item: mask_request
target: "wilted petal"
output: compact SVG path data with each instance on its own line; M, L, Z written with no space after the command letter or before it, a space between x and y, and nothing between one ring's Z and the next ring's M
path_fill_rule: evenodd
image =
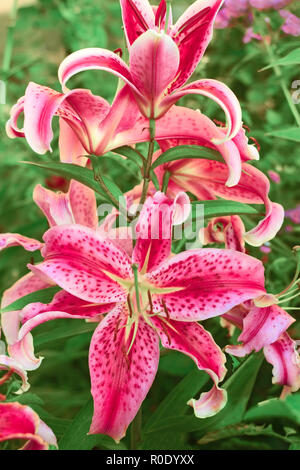
M298 352L296 342L292 340L288 333L283 333L277 341L264 347L264 353L267 361L273 365L273 383L274 383L290 387L292 391L297 391L300 387L300 361Z
M254 298L265 293L264 284L264 272L262 263L254 258L243 253L235 252L231 250L211 249L197 249L180 253L164 263L157 269L147 274L148 281L158 287L179 288L182 289L172 293L155 296L155 311L165 312L160 299L163 299L170 316L173 320L189 321L202 320L226 313L230 309L246 300Z
M277 305L273 305L265 308L253 307L245 317L243 321L243 330L238 339L243 344L235 346L227 346L225 351L230 354L241 357L253 351L258 351L267 345L274 343L288 328L295 320L286 312Z
M122 307L118 307L106 317L96 329L91 342L89 357L89 364L92 386L92 393L94 400L94 414L90 430L90 434L107 434L118 442L125 434L128 426L137 413L151 386L157 370L159 357L159 346L157 334L141 319L139 323L137 334L131 349L127 355L132 338L132 329L127 340L125 336L126 329L124 326L128 320L128 314Z

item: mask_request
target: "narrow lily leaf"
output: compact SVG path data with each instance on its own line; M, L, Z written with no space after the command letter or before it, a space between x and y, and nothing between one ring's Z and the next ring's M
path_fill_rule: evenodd
M197 205L204 205L204 218L211 218L221 216L250 214L248 215L259 215L259 211L255 208L250 205L233 201L223 200L211 200L207 201L193 201L192 204L193 214Z
M274 398L261 403L249 409L245 416L245 421L257 421L266 422L275 418L286 421L290 422L291 421L297 424L297 426L300 426L300 395L298 394L288 395L284 400L278 398Z
M199 431L204 434L211 430L222 428L225 426L236 424L242 421L256 380L257 375L264 357L260 354L254 354L249 357L243 363L221 387L226 389L228 394L228 401L224 409L214 416L204 420L198 419L194 416L189 416L177 415L159 422L145 434L145 439L151 440L155 435L168 432L170 436L179 429L183 432Z
M300 131L299 127L295 127L297 128L291 128L280 130L274 131L267 134L269 136L275 137L279 138L284 139L295 142L300 142Z
M50 162L45 161L41 162L22 162L24 163L28 163L50 171L56 174L67 178L76 180L89 187L99 194L107 201L109 201L107 196L95 180L93 171L87 168L82 167L78 165L68 163Z
M184 159L202 158L220 161L223 162L223 159L219 152L205 147L193 145L182 145L184 146L179 146L168 149L168 150L160 155L155 161L152 166L152 170L159 166L165 163L172 161Z
M267 66L260 70L262 71L266 70L275 66L285 66L296 65L300 64L300 48L296 48L296 49L287 54L285 57L279 59L271 64Z
M34 343L36 347L44 346L47 343L60 339L71 337L77 335L81 335L84 333L92 333L96 327L96 323L85 323L77 319L71 320L68 319L66 324L63 320L56 320L62 325L56 326L50 330L45 331L34 336ZM73 320L73 324L71 323Z
M150 170L150 176L153 183L157 191L159 191L160 190L159 185L159 183L156 175L154 171L152 170Z
M50 303L54 296L61 288L57 286L52 287L36 291L30 294L24 296L20 298L6 307L1 309L1 313L20 310L24 308L27 305L34 302L40 302L45 304Z
M99 434L97 435L87 435L89 430L93 412L93 402L90 398L73 420L62 437L58 444L60 450L90 450L96 447L99 448L113 450L126 450L126 447L123 442L116 444L113 439L108 436Z
M249 436L253 437L258 436L265 436L281 440L288 444L290 443L289 439L273 431L272 426L264 427L266 426L256 426L252 424L244 424L240 423L236 425L227 426L216 431L210 432L198 441L198 444L203 445L210 444L210 443L234 437L238 437Z
M97 177L101 178L101 179L108 191L113 197L113 198L125 207L126 205L123 194L119 187L111 180L102 174L101 163L102 162L98 159L102 157L93 156L90 156L90 160L92 161L94 177L97 181ZM111 200L112 204L113 204L117 207L119 206L115 204L113 200ZM109 194L105 197L109 198Z
M175 415L180 415L189 410L186 405L187 401L193 396L197 394L210 380L207 374L195 368L196 369L191 372L182 380L179 383L166 397L148 420L144 428L144 432L149 432L157 427L158 424Z
M113 153L115 153L123 156L134 162L139 166L141 167L146 160L141 154L131 147L129 146L123 146L113 150Z

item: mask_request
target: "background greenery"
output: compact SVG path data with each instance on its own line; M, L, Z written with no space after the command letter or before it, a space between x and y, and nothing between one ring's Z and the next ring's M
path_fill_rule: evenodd
M24 92L29 80L60 90L57 74L57 66L67 54L84 47L106 47L112 50L124 46L118 0L38 0L34 5L18 9L11 60L7 65L7 28L9 21L7 14L0 16L0 60L4 60L0 78L7 82L7 104L0 107L0 232L17 232L40 239L47 226L44 218L32 200L33 187L38 183L47 185L49 176L44 171L19 162L32 160L34 154L23 139L9 140L5 132L5 122L8 118L10 107ZM300 396L298 392L283 402L278 400L280 388L271 384L271 368L257 353L242 361L228 359L227 387L230 399L225 409L215 417L203 421L195 419L186 404L189 398L208 388L208 381L205 374L197 371L192 361L175 352L162 353L158 375L143 408L143 437L140 448L155 449L300 449ZM242 42L244 28L240 25L234 28L215 31L214 38L193 78L209 77L223 81L232 88L241 102L245 124L251 128L249 134L258 140L261 146L261 160L257 165L262 171L274 170L280 174L281 184L272 184L271 198L289 209L300 205L300 163L299 152L300 130L282 90L282 83L290 91L293 80L300 79L300 61L280 68L280 77L271 69L259 71L272 61L263 42L254 41L246 45ZM75 320L58 320L37 328L35 336L35 346L38 353L46 358L39 369L30 375L31 391L17 399L35 408L59 437L60 449L121 448L129 447L130 432L118 447L110 438L103 436L87 436L92 410L87 362L88 348L94 325ZM271 253L266 255L256 248L249 248L250 253L267 261L268 287L271 292L280 292L292 278L295 268L291 247L299 243L300 226L287 219L278 237L270 243ZM20 248L12 248L0 254L0 293L26 272L26 263L39 260L39 255L25 252ZM272 37L271 49L276 59L282 57L299 46L299 39L290 37L279 31L280 22L275 12L270 16L272 32L268 31L261 13L257 18L256 29ZM117 83L113 76L100 72L85 72L72 80L72 85L90 89L112 101ZM139 176L131 170L124 178L124 167L112 164L106 159L105 170L124 192L139 182ZM223 120L222 113L208 100L191 98L184 103L201 110L212 118ZM204 322L222 348L230 341L225 330L220 329L218 318ZM177 0L172 3L176 18L190 2ZM56 139L53 143L53 160L58 159L57 145L57 128L55 124ZM293 327L292 334L299 337L298 327ZM292 231L286 231L286 225L294 227Z

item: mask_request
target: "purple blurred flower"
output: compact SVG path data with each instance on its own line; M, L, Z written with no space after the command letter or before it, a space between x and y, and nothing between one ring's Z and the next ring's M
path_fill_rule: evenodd
M291 220L296 224L299 224L300 222L300 206L299 204L296 208L285 211L285 216Z
M268 173L270 179L277 184L279 184L281 180L280 175L276 172L272 170L270 170L266 173Z
M254 32L253 28L252 27L248 27L250 28L247 28L245 34L243 38L243 42L245 43L249 43L252 39L262 40L263 38L262 36Z
M285 21L281 29L287 34L294 36L300 36L300 18L299 18L290 12L286 10L280 10L279 12L281 17L285 19Z

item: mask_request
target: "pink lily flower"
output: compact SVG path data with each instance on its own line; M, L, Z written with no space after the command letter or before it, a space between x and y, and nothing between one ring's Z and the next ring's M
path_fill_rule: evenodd
M153 198L149 196L142 210L136 228L137 240L131 256L106 236L87 227L76 225L54 226L44 236L45 246L42 251L45 261L29 268L38 276L45 276L64 290L56 295L51 304L30 304L23 310L22 327L19 333L19 341L28 334L35 326L58 316L60 311L65 318L73 307L73 313L82 312L69 300L75 298L94 313L109 312L96 329L91 342L89 361L94 401L94 415L90 432L108 434L118 441L124 436L128 426L136 414L154 379L157 369L159 353L159 338L166 348L178 350L190 356L201 370L205 370L215 382L211 391L202 394L198 400L190 400L196 415L201 418L213 415L223 407L226 401L226 392L217 386L225 375L224 356L209 334L197 322L226 312L232 307L248 299L256 298L265 292L262 263L244 254L227 250L210 249L192 250L170 257L172 225L183 222L187 214L188 197L180 192L173 203L163 193L156 193Z
M50 227L58 225L79 223L96 230L98 225L98 221L96 200L94 192L89 188L76 181L71 180L68 193L56 193L50 190L45 189L41 185L37 185L34 190L33 199L43 212L47 219ZM19 326L22 319L22 311L11 311L1 314L1 325L8 344L8 352L10 357L2 357L4 366L8 361L14 361L17 363L10 366L15 368L19 365L26 370L34 370L39 367L43 358L36 358L34 354L33 341L31 334L26 335L20 342L18 338ZM1 303L1 308L4 308L24 296L39 290L47 288L55 285L51 280L44 277L37 276L32 273L29 273L20 279L10 288L4 292ZM38 241L16 234L0 234L0 250L10 246L22 245L28 251L40 250L44 244ZM22 383L27 384L27 378L24 378ZM84 306L79 302L80 308Z
M13 403L0 403L0 442L8 441L16 439L25 441L25 445L20 450L48 450L50 445L57 447L57 441L52 431L39 417L30 407L15 402Z
M215 243L224 243L226 248L235 250L236 251L245 252L245 242L243 238L245 232L245 228L240 216L234 216L222 217L218 217L210 220L210 221L206 227L200 230L199 237L203 245Z
M105 49L97 48L82 49L73 53L62 62L59 68L59 79L65 91L67 81L74 75L85 70L97 69L107 71L119 77L130 87L141 112L146 118L157 119L164 115L180 98L189 94L198 94L206 96L217 102L224 110L228 124L228 131L223 140L230 139L235 136L241 125L241 111L239 103L232 91L224 84L216 80L203 79L183 86L191 75L203 55L212 36L213 22L223 0L199 0L189 7L174 25L170 25L165 33L162 29L166 14L165 2L163 0L155 15L148 1L122 0L121 3L125 33L129 47L129 66L116 54Z
M235 356L242 357L254 350L255 351L263 350L266 360L273 365L273 383L281 385L284 387L282 398L288 393L297 391L300 387L300 359L296 343L289 335L286 331L295 320L287 312L277 305L274 304L267 307L258 307L252 302L246 302L226 313L222 318L231 324L236 326L243 331L238 339L242 343L239 345L230 345L225 348L226 352Z
M167 163L156 168L155 172L161 185L164 174L168 170L170 178L166 195L173 197L181 190L192 192L200 200L210 200L219 197L230 200L252 204L265 204L266 214L257 226L244 235L244 240L251 245L259 246L273 238L281 227L284 219L284 211L281 205L271 202L268 196L270 185L269 180L262 172L245 162L246 158L254 155L253 147L249 145L243 129L232 142L227 142L227 148L240 155L242 173L239 182L233 187L228 187L228 168L223 162L205 159L183 159ZM197 141L190 139L178 138L159 142L163 151L175 146L198 143L205 146L212 147L201 139ZM198 113L194 111L189 119L197 121ZM183 114L189 115L188 109ZM157 159L161 152L156 152Z

